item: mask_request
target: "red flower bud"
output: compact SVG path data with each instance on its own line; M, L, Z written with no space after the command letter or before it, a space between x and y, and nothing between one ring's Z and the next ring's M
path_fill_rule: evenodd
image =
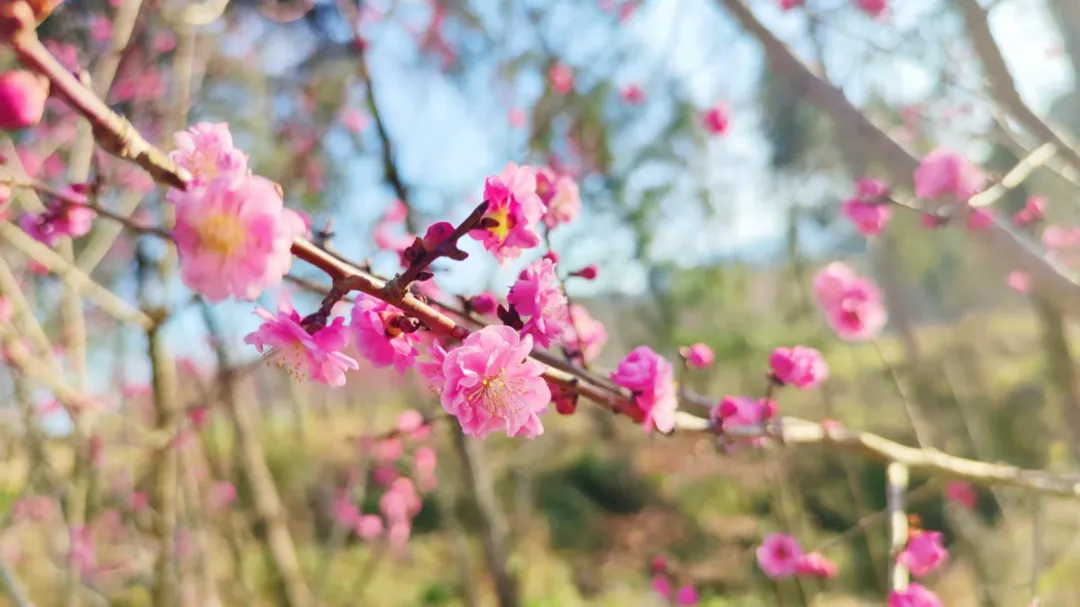
M47 80L29 71L19 70L0 74L0 130L18 130L34 126L41 120L49 90L49 85Z

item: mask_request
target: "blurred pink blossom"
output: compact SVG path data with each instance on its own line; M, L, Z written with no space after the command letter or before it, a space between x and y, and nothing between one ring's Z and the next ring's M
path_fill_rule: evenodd
M760 568L770 577L774 579L782 579L790 577L796 573L799 560L804 553L796 539L786 533L773 533L766 537L762 544L756 550L757 561Z
M701 369L711 366L715 360L715 355L713 351L707 344L701 343L697 343L690 346L680 348L679 353L690 367Z

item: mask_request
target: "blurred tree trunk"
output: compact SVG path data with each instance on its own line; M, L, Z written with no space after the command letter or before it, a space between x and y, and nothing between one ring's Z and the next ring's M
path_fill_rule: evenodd
M478 516L479 530L488 570L494 584L499 607L518 607L522 605L518 588L518 582L509 567L508 528L505 516L499 505L489 470L486 464L481 441L465 436L457 423L450 423L455 448L461 461L465 492Z

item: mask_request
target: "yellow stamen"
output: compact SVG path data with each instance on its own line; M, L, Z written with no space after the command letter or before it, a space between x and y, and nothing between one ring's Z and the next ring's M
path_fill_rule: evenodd
M202 222L198 228L201 245L220 256L227 257L244 247L247 235L245 227L237 216L224 213L215 213Z

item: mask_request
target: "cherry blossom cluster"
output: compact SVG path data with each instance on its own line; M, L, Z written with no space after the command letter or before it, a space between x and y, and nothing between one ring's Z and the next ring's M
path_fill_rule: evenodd
M670 604L682 607L694 606L699 604L698 592L692 584L685 584L672 591L675 581L675 577L665 557L658 556L653 559L650 567L651 573L651 585L653 589L659 596Z
M364 439L363 444L364 453L372 460L370 478L380 492L378 499L378 513L364 512L352 499L350 486L340 492L333 502L333 515L337 524L354 532L361 540L374 541L383 537L391 548L399 552L404 551L411 533L413 521L422 508L422 495L434 491L437 485L437 454L432 444L431 427L419 412L410 409L399 416L394 436L377 439Z

